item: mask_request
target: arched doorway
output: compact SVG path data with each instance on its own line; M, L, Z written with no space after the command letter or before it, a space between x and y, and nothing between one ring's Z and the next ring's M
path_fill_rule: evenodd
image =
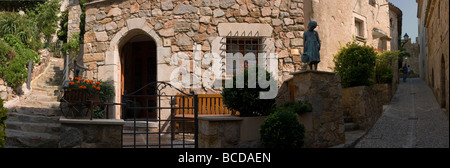
M441 62L441 77L440 81L441 80L440 84L441 90L441 108L446 108L446 102L447 104L446 96L446 92L445 77L446 79L445 64L444 55L442 55Z
M155 95L156 87L148 87L140 89L147 84L152 82L157 81L157 49L156 44L153 38L144 33L132 36L131 38L121 45L120 51L121 73L121 92L127 94L136 92L136 94L143 95ZM152 109L140 109L136 117L132 111L127 111L124 115L128 118L138 117L139 118L156 118L157 114L156 110ZM136 106L145 107L156 107L156 97L145 97L139 98L140 97L131 100Z

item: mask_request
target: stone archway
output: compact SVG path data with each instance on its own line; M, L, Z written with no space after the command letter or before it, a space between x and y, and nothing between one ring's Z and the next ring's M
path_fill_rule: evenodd
M147 23L145 18L135 18L126 20L127 26L122 28L121 30L116 33L110 42L108 49L105 54L105 58L104 65L98 68L99 80L112 82L115 88L115 93L114 102L121 102L121 97L122 93L121 88L121 74L122 70L121 69L120 54L119 49L128 41L135 36L140 34L145 35L151 37L156 45L156 62L157 60L156 68L159 69L159 63L163 61L163 57L170 56L171 52L170 47L164 47L162 40L154 30L152 26L148 23ZM114 106L112 112L110 116L114 116L115 119L120 119L120 109L118 106ZM159 80L160 77L158 76L157 80Z

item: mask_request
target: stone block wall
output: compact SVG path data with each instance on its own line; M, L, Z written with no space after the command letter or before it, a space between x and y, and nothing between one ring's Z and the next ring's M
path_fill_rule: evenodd
M264 50L279 54L279 73L282 79L289 77L289 73L303 68L299 56L294 52L290 49L302 49L304 27L303 0L263 0L197 0L191 1L169 0L102 0L86 3L86 28L84 54L84 63L89 69L86 76L95 80L109 78L101 77L108 68L101 66L115 65L114 68L119 69L116 64L120 64L119 57L113 52L134 35L128 33L135 29L139 29L147 33L156 41L158 49L158 70L171 72L176 66L173 61L178 56L173 54L183 51L192 61L194 44L201 45L202 53L215 52L221 53L225 48L221 43L228 32L220 32L220 23L239 23L256 24L246 26L254 29L253 33L241 31L240 36L254 35L258 32L258 26L269 26L271 29L259 29L269 31L266 35L259 31L259 35L266 38L264 43L268 44ZM210 65L193 65L201 67L202 72L207 71ZM245 24L238 29L234 26L231 34L244 29ZM110 54L114 58L109 61ZM158 80L164 77L158 75ZM192 74L200 77L199 74Z
M67 119L61 116L60 120L61 124L61 131L59 145L60 148L121 148L122 127L125 122L123 120L105 119L84 120L80 119Z
M198 133L199 141L199 148L261 148L259 129L266 117L249 117L227 116L206 116L204 117L199 117L199 129Z
M392 97L392 86L389 84L377 84L370 86L362 86L346 88L342 88L342 102L344 110L344 114L346 118L346 120L350 120L354 123L358 125L362 130L369 130L375 123L381 115L383 111L383 105L389 104Z
M157 80L167 82L181 77L171 75L177 67L189 65L185 72L193 78L202 79L199 87L190 89L197 94L215 94L220 93L222 88L209 87L212 82L221 82L232 75L223 75L221 80L214 80L211 63L207 61L206 53L218 53L225 63L226 44L224 45L227 36L258 37L263 39L264 46L263 51L278 54L278 79L279 85L290 77L289 73L299 70L305 67L297 50L303 51L303 34L305 30L303 11L303 0L195 0L191 1L171 0L99 0L85 4L86 10L86 23L85 27L83 64L89 69L81 75L94 80L109 81L114 84L116 91L114 102L120 102L122 65L123 53L120 53L122 48L129 40L138 35L145 35L151 37L156 42L157 72ZM194 44L200 54L194 53ZM209 80L205 80L201 76L210 76ZM118 119L118 112L116 108L115 115ZM182 65L182 61L188 62ZM226 68L224 64L221 68ZM182 89L182 86L176 86Z
M290 92L293 92L294 96L294 101L301 101L310 103L313 110L311 114L306 114L300 119L301 123L305 125L306 131L305 147L329 147L345 143L345 136L344 131L345 131L343 111L342 100L342 90L340 82L341 82L340 77L331 72L311 71L298 71L300 72L291 73L294 75L292 81L293 86L290 88Z

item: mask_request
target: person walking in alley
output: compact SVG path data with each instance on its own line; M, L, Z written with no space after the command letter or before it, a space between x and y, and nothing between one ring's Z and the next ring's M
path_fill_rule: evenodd
M408 70L408 66L407 68L406 64L402 67L403 71L403 82L407 82L406 81Z
M410 78L412 71L412 69L410 65L408 65L407 76L409 78Z

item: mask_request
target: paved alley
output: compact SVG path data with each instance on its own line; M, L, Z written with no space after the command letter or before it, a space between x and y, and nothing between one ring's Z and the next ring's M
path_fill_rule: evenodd
M401 81L400 82L398 89L392 99L390 104L377 122L368 133L354 148L449 148L449 121L447 117L441 109L431 90L425 82L418 78L411 78L405 83Z

